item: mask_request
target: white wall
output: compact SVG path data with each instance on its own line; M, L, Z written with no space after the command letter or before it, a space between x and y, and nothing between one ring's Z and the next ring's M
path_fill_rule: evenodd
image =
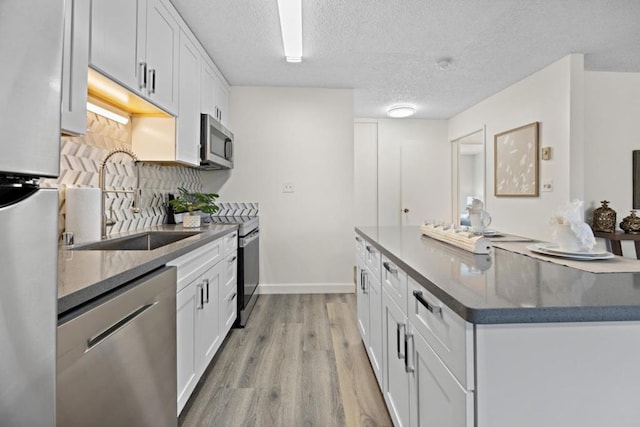
M260 284L280 285L315 284L315 288L330 290L333 283L352 286L354 258L353 231L354 161L353 90L263 87L232 87L230 93L230 128L235 134L234 169L230 171L212 171L203 175L203 189L210 191L219 191L222 201L256 201L260 203L261 257ZM293 183L295 193L283 193L283 183Z
M589 72L585 73L585 207L590 210L600 206L600 200L610 200L610 205L618 214L618 222L632 210L632 151L640 149L640 73Z
M548 221L554 209L565 204L573 197L580 197L582 178L580 150L582 145L582 91L583 55L569 55L459 114L449 120L449 139L454 140L486 125L487 144L486 165L487 192L486 199L486 208L493 217L492 228L510 233L549 240ZM540 162L540 184L547 179L553 180L553 192L541 192L539 197L516 198L494 197L494 145L493 138L495 134L536 121L540 123L539 146L552 146L552 160ZM572 160L570 154L572 149L579 158Z
M421 220L428 218L447 220L451 215L451 146L447 137L447 122L443 120L395 119L380 119L378 123L378 218L380 226L401 224L402 194L402 147L412 144L419 144L427 151L427 155L419 154L420 169L420 176L416 176L413 185L423 187L425 206L414 214Z
M378 226L378 184L377 180L378 172L378 139L377 141L378 123L374 120L358 120L354 125L354 190L355 224L363 226Z
M622 219L627 216L632 208L632 151L640 149L640 133L638 124L640 120L640 73L590 72L585 72L584 152L585 184L585 206L588 217L595 208L599 207L602 200L610 200L610 205L617 213L617 229ZM623 252L625 256L635 257L633 246L630 242L623 242Z

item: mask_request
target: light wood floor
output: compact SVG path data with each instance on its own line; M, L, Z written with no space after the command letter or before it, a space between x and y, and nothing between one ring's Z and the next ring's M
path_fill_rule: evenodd
M356 301L354 293L317 295L261 295L245 328L232 331L180 416L179 423L182 427L201 426L284 426L392 426L391 422L356 326Z

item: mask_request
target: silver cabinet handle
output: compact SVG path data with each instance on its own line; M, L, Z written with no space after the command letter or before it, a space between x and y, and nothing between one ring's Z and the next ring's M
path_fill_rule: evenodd
M88 351L106 339L117 331L125 326L139 316L144 312L150 308L158 303L156 300L155 302L141 306L123 318L114 323L110 326L101 332L97 335L92 337L87 340L87 347L86 351Z
M356 236L355 235L355 239L357 242L361 242L362 241L360 237Z
M366 246L366 250L370 253L372 253L372 249L371 246L367 245Z
M203 288L203 284L197 284L196 289L197 287L197 291L196 291L199 295L199 303L196 307L196 309L200 309L200 310L204 308L204 299Z
M402 323L398 323L397 326L397 355L398 359L402 359L406 357L406 350L404 355L402 352L401 345L400 331L402 329L406 329L406 324Z
M209 279L204 279L204 285L206 288L206 301L205 299L204 303L209 303L210 299L209 298Z
M383 264L384 268L392 274L396 275L398 272L398 270L394 268L391 267L389 262L383 262Z
M425 299L424 300L423 293L420 291L413 291L413 294L416 299L429 311L433 314L436 315L442 315L442 308L431 304Z
M147 63L145 62L140 62L139 65L139 73L138 78L139 88L140 90L145 89L146 89L147 85Z
M405 334L404 344L405 356L405 369L406 373L411 373L415 371L415 367L409 364L409 359L408 342L410 338L412 341L413 347L415 347L415 343L413 341L414 339L413 334Z
M237 294L238 293L234 292L229 299L229 302L233 301L236 298Z
M368 273L367 271L363 271L364 275L363 276L364 280L363 281L363 294L367 294L368 282Z
M228 260L229 263L233 263L237 258L237 256L234 256Z
M361 269L360 272L360 288L363 292L364 290L364 275L365 271Z
M154 69L150 69L149 72L149 74L151 82L151 86L149 92L150 94L154 94L155 93L156 85L156 70Z

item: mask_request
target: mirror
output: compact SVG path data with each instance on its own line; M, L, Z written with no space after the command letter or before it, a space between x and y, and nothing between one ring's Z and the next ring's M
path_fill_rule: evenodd
M482 129L453 141L452 154L453 189L452 202L453 222L457 224L468 225L468 213L465 208L470 204L472 199L475 198L482 200L486 210L485 185L485 130Z

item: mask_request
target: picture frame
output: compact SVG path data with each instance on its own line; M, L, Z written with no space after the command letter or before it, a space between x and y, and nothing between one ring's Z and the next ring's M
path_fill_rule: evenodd
M494 196L499 197L539 197L539 161L538 157L539 147L539 122L535 122L494 135Z

